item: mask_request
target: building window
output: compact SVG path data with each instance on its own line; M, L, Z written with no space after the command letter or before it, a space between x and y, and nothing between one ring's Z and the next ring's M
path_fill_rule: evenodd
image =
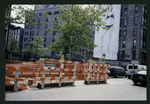
M121 36L122 32L122 30L119 31L119 36Z
M60 12L58 11L54 11L53 15L54 14L58 14Z
M24 44L24 48L26 48L28 45L29 44Z
M121 51L119 49L118 53L118 57L121 57Z
M40 23L40 18L38 18L38 23Z
M32 37L34 35L34 31L32 31Z
M125 48L126 42L124 39L122 43L122 48Z
M57 20L55 16L54 21L56 21Z
M37 35L39 35L39 31L37 31Z
M32 19L32 22L35 22L35 19Z
M123 14L123 9L121 9L121 17Z
M138 11L138 5L136 5L135 8L135 13L139 12Z
M48 25L45 25L45 29L47 29Z
M133 39L133 47L136 47L137 41L136 39Z
M30 37L29 42L32 41L32 37L31 39Z
M144 17L144 25L146 25L146 19Z
M55 42L54 36L52 42Z
M32 35L32 32L30 30L30 35Z
M122 57L124 60L125 56L125 51L123 49L122 53Z
M128 11L128 9L126 7L124 10L124 14L127 15Z
M46 47L46 44L43 44L44 47Z
M30 31L30 35L33 36L34 35L34 31Z
M142 48L146 49L146 31L147 30L143 29L143 33L142 44Z
M137 25L138 23L138 17L135 17L134 20L134 24Z
M44 38L44 42L46 42L46 38Z
M82 52L84 52L84 49L82 49Z
M127 26L127 19L124 19L124 26Z
M39 25L37 25L37 29L39 29Z
M43 15L41 14L43 13L39 13L39 16Z
M27 36L29 34L28 30L27 32Z
M137 59L136 58L136 50L133 50L132 57L133 60Z
M45 22L48 22L48 19L45 19Z
M44 38L44 42L46 42L46 38Z
M126 28L123 32L123 36L126 36L127 32Z
M142 48L145 49L146 49L146 42L144 40L142 43Z
M50 12L46 12L49 14L47 15L52 15L52 13Z
M26 38L24 38L24 43L26 40Z
M49 6L50 5L45 5L44 8L48 8Z
M52 34L55 35L55 32Z
M137 35L137 28L134 28L134 35Z
M47 35L47 32L45 30L44 35Z
M143 38L146 38L146 31L147 30L143 29Z

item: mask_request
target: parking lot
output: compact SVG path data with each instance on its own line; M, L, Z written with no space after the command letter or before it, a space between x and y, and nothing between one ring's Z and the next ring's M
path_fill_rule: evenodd
M99 84L85 85L83 80L77 81L75 82L75 86L66 87L62 87L58 88L59 87L51 88L46 88L42 89L32 88L25 90L17 92L5 92L6 96L5 100L8 101L48 101L52 101L67 100L65 101L74 100L78 100L82 101L89 100L97 101L114 100L120 100L135 101L133 100L139 101L143 101L147 100L147 89L145 85L140 84L136 86L133 84L132 80L126 79L128 78L122 77L117 78L109 77L111 78L107 80L107 84Z

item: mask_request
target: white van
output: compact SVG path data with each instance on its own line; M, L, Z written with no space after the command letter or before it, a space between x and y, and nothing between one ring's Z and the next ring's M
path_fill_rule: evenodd
M128 64L126 68L126 77L128 77L128 79L131 79L131 76L139 71L146 70L147 70L147 66L143 65L133 64Z

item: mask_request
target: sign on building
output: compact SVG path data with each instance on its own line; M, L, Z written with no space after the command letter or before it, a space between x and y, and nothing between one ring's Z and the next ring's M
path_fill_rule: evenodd
M119 33L120 17L120 13L121 5L116 4L116 5L114 4L112 5L102 5L102 7L106 7L105 8L109 6L108 10L107 11L105 16L103 17L99 17L103 19L102 20L106 23L105 26L106 27L111 28L108 30L103 30L101 26L100 29L98 32L95 28L95 37L94 44L95 44L99 47L94 48L93 57L99 58L103 57L103 54L106 54L105 59L117 60L118 46Z

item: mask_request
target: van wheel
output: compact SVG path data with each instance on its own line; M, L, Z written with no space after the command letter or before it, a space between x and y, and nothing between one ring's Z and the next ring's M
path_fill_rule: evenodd
M128 76L128 79L131 79L131 76Z
M137 81L133 81L135 86L136 84L137 86Z
M118 74L117 75L116 73L115 78L118 78Z

